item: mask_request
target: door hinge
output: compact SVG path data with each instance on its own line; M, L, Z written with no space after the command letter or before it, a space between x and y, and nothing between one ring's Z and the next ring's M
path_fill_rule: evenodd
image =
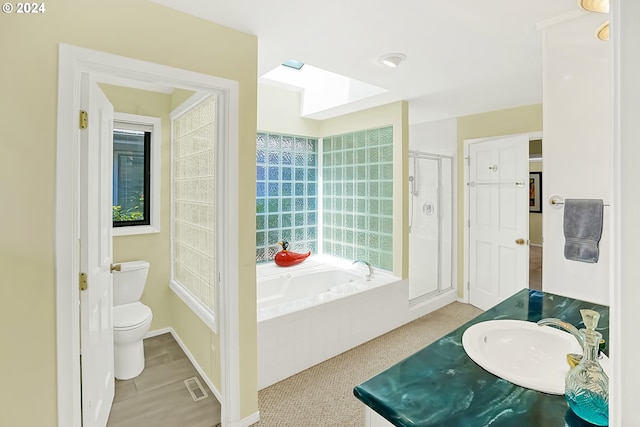
M86 111L82 110L80 110L79 117L79 125L80 129L86 129L88 126L88 114Z
M87 281L87 274L82 272L82 273L79 274L79 286L81 291L82 291L86 290L88 286Z

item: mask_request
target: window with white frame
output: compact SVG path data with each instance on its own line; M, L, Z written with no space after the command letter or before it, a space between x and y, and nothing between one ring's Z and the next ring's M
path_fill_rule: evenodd
M114 236L160 232L160 173L161 123L160 118L121 113L115 113L113 131L113 205L112 209L113 229Z

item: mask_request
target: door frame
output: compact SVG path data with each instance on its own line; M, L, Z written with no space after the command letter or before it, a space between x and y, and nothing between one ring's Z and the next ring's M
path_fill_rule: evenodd
M528 141L543 139L543 132L539 131L538 132L524 133L505 135L499 135L488 137L463 140L464 150L464 155L463 159L464 167L464 176L462 184L464 188L463 209L463 267L463 294L458 300L465 303L469 303L470 281L469 275L470 265L469 247L470 243L469 223L470 219L469 204L469 188L466 184L469 180L469 170L470 166L469 159L469 148L471 144L486 141L502 138L506 138L524 135L528 135Z
M55 247L57 394L58 426L81 427L81 399L79 302L80 240L79 227L81 199L79 190L80 170L80 142L79 119L81 87L80 82L81 73L89 73L102 81L124 85L139 86L162 85L191 90L222 91L227 92L227 139L226 156L227 164L237 164L239 156L239 87L238 82L213 76L60 43L58 59L58 97L55 212ZM238 255L233 251L226 251L221 268L219 316L220 320L222 421L233 423L240 420L240 392L239 375L240 367L238 311ZM224 220L228 226L223 228L225 242L235 242L238 238L237 215L231 211L238 206L238 171L230 168L226 181Z

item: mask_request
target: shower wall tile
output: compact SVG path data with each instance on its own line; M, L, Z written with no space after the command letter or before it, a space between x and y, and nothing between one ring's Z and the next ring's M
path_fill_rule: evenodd
M317 233L318 153L317 139L297 136L269 133L257 133L256 227L256 262L270 261L280 249L277 241L286 240L290 241L290 250L298 252L317 251Z
M324 138L322 150L323 160L323 247L324 253L348 259L363 259L382 269L392 270L393 262L392 240L393 196L392 186L393 166L393 139L392 126Z

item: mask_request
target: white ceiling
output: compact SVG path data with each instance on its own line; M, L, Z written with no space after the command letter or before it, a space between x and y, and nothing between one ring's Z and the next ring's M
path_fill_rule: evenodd
M323 119L399 100L409 100L409 123L418 123L542 102L541 48L542 36L536 24L581 13L575 0L327 0L320 2L301 0L152 0L159 4L258 36L258 74L262 75L289 59L296 59L312 65L387 89L387 93L362 101L314 114L312 118ZM408 58L397 68L387 68L378 62L379 56L396 52L404 53Z

